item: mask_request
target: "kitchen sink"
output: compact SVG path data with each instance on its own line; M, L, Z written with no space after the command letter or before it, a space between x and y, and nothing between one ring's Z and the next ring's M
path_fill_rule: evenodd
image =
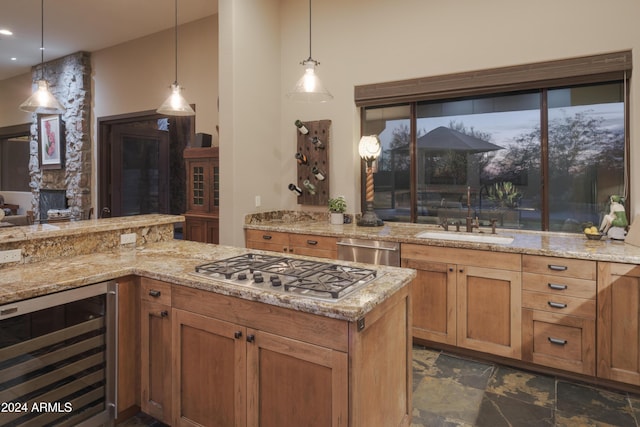
M499 235L495 234L459 232L451 231L440 231L430 230L428 231L424 231L416 234L415 237L419 238L470 242L496 244L510 244L513 242L514 238L510 236Z

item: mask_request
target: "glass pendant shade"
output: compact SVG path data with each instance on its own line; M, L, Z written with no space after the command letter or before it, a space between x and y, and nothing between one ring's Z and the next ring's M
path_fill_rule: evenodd
M65 109L50 91L49 86L46 80L39 80L37 83L38 87L36 91L25 101L19 107L22 111L40 114L61 114L65 112Z
M195 112L184 98L181 93L182 88L176 83L171 85L172 93L161 105L155 112L166 115L179 116L191 116L195 115Z
M308 60L303 62L303 64L305 71L303 75L298 81L291 92L287 93L287 97L292 100L302 102L325 102L334 99L332 95L324 86L315 72L316 61Z

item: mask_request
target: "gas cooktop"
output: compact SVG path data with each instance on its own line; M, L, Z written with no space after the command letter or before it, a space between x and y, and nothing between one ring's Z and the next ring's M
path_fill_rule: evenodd
M355 267L325 262L320 262L282 256L276 256L252 253L215 261L197 266L195 274L225 282L288 293L331 301L336 301L376 278L378 274L376 270Z

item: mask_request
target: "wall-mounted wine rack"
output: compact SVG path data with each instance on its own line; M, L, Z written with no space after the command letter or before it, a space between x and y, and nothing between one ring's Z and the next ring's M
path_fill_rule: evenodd
M320 120L303 122L309 133L303 134L296 130L297 136L297 152L303 154L307 159L307 164L297 164L297 184L303 193L297 197L298 204L309 205L322 205L326 206L328 204L330 183L329 162L330 132L331 126L331 120ZM317 179L312 172L314 166L323 172L326 179L322 180ZM309 180L309 182L315 186L316 191L313 195L304 185L304 180ZM319 149L319 144L314 144L314 137L318 138L323 147Z

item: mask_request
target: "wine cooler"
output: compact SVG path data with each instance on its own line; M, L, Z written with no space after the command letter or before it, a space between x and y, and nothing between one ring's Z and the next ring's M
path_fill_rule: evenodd
M117 286L115 282L105 282L0 306L0 426L87 426L112 425L115 417L115 377Z

